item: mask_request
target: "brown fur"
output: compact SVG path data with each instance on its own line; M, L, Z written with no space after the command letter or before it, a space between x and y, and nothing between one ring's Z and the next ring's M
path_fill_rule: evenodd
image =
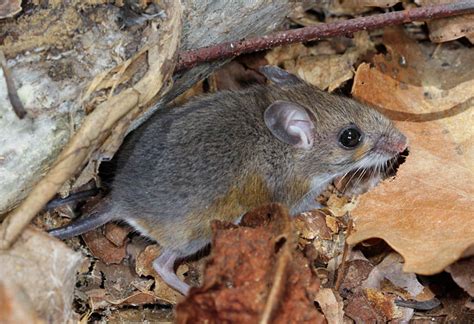
M110 197L114 218L127 221L141 233L155 240L168 250L182 257L196 252L209 242L211 237L210 229L212 220L235 221L247 211L264 203L277 202L287 204L295 213L318 207L315 198L332 179L360 167L360 161L364 162L364 167L393 157L394 153L380 152L374 153L374 148L379 141L397 142L404 141L404 136L396 130L391 122L373 109L349 99L325 93L303 82L292 79L290 83L277 86L258 86L237 92L223 92L198 99L180 108L157 113L126 139L116 159L117 163L116 176L110 184L111 190ZM272 135L263 120L266 108L277 100L296 103L308 111L314 127L314 145L309 149L299 149L281 141ZM339 131L352 124L356 125L365 136L360 147L354 150L343 149L338 141ZM104 216L104 221L111 219Z

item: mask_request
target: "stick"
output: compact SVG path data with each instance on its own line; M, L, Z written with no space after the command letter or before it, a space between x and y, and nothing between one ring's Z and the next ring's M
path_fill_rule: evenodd
M13 108L14 113L16 114L19 119L23 119L27 114L27 113L19 97L15 86L9 69L6 64L6 60L2 51L0 51L0 66L2 69L7 88L8 97Z
M0 250L9 248L24 229L36 215L57 192L66 181L76 174L79 169L83 167L92 154L112 131L113 127L123 118L132 112L138 112L140 108L146 106L159 92L162 87L166 86L168 80L171 76L174 69L174 58L178 47L181 34L181 20L183 8L180 1L169 1L167 12L169 19L160 25L160 37L156 40L152 40L147 44L130 59L135 59L145 53L154 58L149 64L149 70L132 87L125 89L120 93L101 103L84 119L79 130L73 136L52 165L46 175L34 186L25 200L15 209L11 211L0 225ZM153 38L157 38L157 34L154 34Z
M334 291L338 292L342 283L343 279L344 279L347 268L347 260L349 252L349 245L345 241L344 247L341 264L338 270L337 275L336 281L334 287ZM351 234L353 227L353 220L351 216L349 215L350 218L348 224L347 229L346 238Z
M417 21L422 21L465 14L474 12L474 0L417 8L407 10L374 15L365 17L361 17L348 20L314 26L279 32L265 36L252 38L245 40L221 43L213 46L200 48L193 50L180 52L175 72L189 69L201 63L234 57L243 54L269 49L275 47L294 43L311 41L336 36L347 35L364 30L371 30L392 25L397 25Z

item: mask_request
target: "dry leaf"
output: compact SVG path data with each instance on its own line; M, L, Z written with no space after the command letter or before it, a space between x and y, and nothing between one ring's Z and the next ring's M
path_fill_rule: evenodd
M364 259L359 259L355 260L348 261L346 272L345 270L345 275L340 287L341 294L344 298L346 294L342 292L357 292L362 286L363 281L367 279L369 275L372 271L374 267L368 260Z
M294 218L294 226L298 231L300 236L305 239L310 240L317 239L332 240L332 234L326 223L326 215L323 211L319 210L314 210L312 211L303 213Z
M304 245L310 245L315 249L311 249L317 253L319 261L326 262L336 258L343 253L344 241L341 235L338 235L339 231L344 225L340 223L340 220L331 216L331 213L324 209L302 213L294 219L294 225L299 234L301 243Z
M181 294L172 288L167 285L164 281L156 272L153 268L152 263L161 253L161 249L156 245L148 245L137 257L135 269L138 275L143 276L152 276L155 280L154 294L157 298L163 302L168 303L175 305L183 298ZM178 276L182 280L184 279L182 275L186 270L186 265L180 265L177 271Z
M383 317L372 305L364 292L360 291L348 298L345 308L345 314L351 318L357 323L382 323L386 322Z
M347 239L351 245L366 239L376 237L382 238L405 258L404 271L425 274L433 274L441 271L447 266L458 259L474 242L474 205L473 201L474 185L474 162L473 127L474 68L465 68L474 66L474 56L471 49L446 47L438 48L431 58L424 53L434 48L426 48L413 42L398 29L386 29L383 41L390 51L384 58L379 56L375 59L377 66L372 68L367 64L361 64L357 71L352 92L355 97L378 106L390 117L395 120L397 125L409 138L410 154L393 181L386 181L362 198L358 207L354 212L356 231Z
M424 287L419 282L415 274L413 273L407 273L402 271L403 259L396 253L391 253L384 258L377 266L373 268L368 277L364 282L362 286L365 288L369 288L380 289L386 292L394 293L406 299L424 300L428 300L434 297L432 294L428 296L424 291ZM384 284L384 280L388 280L395 289L390 288L385 290ZM420 295L424 298L419 299Z
M88 289L84 291L89 298L89 303L92 310L104 309L113 305L118 306L135 305L152 304L159 301L150 289L153 283L153 280L141 278L136 274L131 266L125 263L114 265L107 265L101 262L97 262L94 267L91 276L93 281L89 283Z
M381 292L379 290L367 288L369 289L364 289L364 292L367 298L370 303L379 314L384 318L384 322L400 317L402 314L398 310L397 306L395 304L395 296Z
M467 37L474 44L474 13L469 15L465 15L432 20L427 22L430 33L430 41L438 43L445 42L457 39L463 37ZM416 2L423 6L452 3L452 0L417 0Z
M102 261L106 264L118 264L122 262L126 255L126 244L122 244L122 246L118 246L113 243L106 238L102 233L101 228L87 232L82 235L83 239L93 255Z
M21 288L34 303L33 306L39 317L50 323L65 323L73 318L72 302L76 278L76 272L82 260L80 253L74 252L62 242L35 228L29 227L8 251L0 251L0 278Z
M131 229L130 227L121 226L117 224L113 223L109 223L104 226L104 234L107 239L115 245L115 246L120 247L124 246L128 235L130 233Z
M461 260L451 265L446 269L451 275L454 281L462 288L472 297L474 297L474 257Z
M123 139L131 115L136 116L142 108L147 106L150 102L166 84L174 69L174 57L180 41L182 9L180 2L170 2L166 9L168 18L159 26L159 32L150 35L150 43L137 52L135 58L147 54L148 70L136 83L98 105L95 110L84 119L80 128L65 147L45 176L36 184L27 197L16 209L9 213L5 220L0 226L0 248L8 248L18 236L24 228L42 208L56 193L64 183L79 171L105 139L110 135L107 145L103 150L110 151L110 146L117 148L117 143ZM114 127L118 128L121 132L111 132Z
M284 69L321 89L327 89L331 92L337 88L344 82L352 78L354 73L353 68L354 63L363 55L374 47L366 32L354 33L354 46L347 49L344 54L337 54L335 49L328 47L329 43L325 42L320 43L316 46L311 47L307 47L302 44L297 44L274 49L269 52L265 57L271 65L283 65Z
M115 310L105 313L105 317L102 321L106 323L159 323L163 324L168 323L173 323L173 309L169 308L159 309L161 308L153 307L151 308L127 308ZM87 324L85 323L78 323L81 324Z
M343 304L342 299L337 297L333 290L328 288L320 289L316 296L315 300L317 301L323 312L327 320L328 324L338 324L344 322L343 318L344 318Z
M311 271L307 260L295 248L292 226L286 209L277 204L272 204L257 209L245 215L239 227L232 224L215 222L212 254L206 270L204 282L201 288L191 290L185 301L177 306L177 323L234 322L247 323L251 322L274 323L282 323L307 321L320 324L324 318L313 305L314 296L319 288L319 280Z

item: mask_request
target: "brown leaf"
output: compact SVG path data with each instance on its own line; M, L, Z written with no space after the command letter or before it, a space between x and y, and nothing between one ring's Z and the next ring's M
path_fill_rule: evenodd
M375 289L369 289L364 290L365 294L367 298L371 304L378 312L378 313L382 315L385 321L394 319L394 318L398 317L397 308L395 304L395 296L388 294L382 292Z
M118 225L114 223L109 223L105 225L104 232L106 238L117 247L121 247L124 246L127 236L130 232L130 228L128 227Z
M383 316L377 312L371 304L366 296L363 292L358 292L352 296L347 300L347 304L345 308L345 314L351 318L357 323L381 323L385 322Z
M299 235L305 239L310 240L317 238L319 239L330 240L332 239L332 233L328 227L326 223L326 216L323 211L319 210L314 210L312 211L303 213L297 216L294 221L294 224L299 233Z
M137 116L154 98L161 90L165 90L173 71L175 55L180 40L182 21L182 6L180 2L169 2L167 9L167 19L149 37L149 43L142 48L131 58L121 65L114 75L119 74L129 66L129 62L141 56L146 56L148 60L148 70L143 74L139 74L139 78L135 84L123 89L117 94L110 92L110 97L101 103L82 121L81 126L61 152L44 177L36 183L25 200L15 209L8 214L5 221L0 225L0 248L8 248L40 210L60 189L62 185L83 167L93 154L105 156L105 152L112 154L112 150L117 149L125 135L131 116Z
M161 250L158 245L148 245L137 257L135 269L138 275L143 276L152 276L155 280L154 296L163 302L169 303L174 305L182 298L181 294L176 291L172 288L167 285L163 280L156 272L153 268L152 263L160 254ZM178 268L177 273L181 280L184 280L182 275L187 269L186 265L183 264Z
M83 239L93 255L102 261L106 264L118 264L122 262L126 255L126 244L122 244L122 246L117 246L106 238L102 233L102 229L97 229L86 233L82 235Z
M294 225L299 234L301 243L304 245L312 245L318 257L319 261L326 262L337 257L343 253L344 239L339 233L341 228L344 227L340 219L331 216L331 212L326 209L321 209L303 213L297 216L294 221Z
M370 288L382 290L384 292L391 293L399 296L405 299L421 301L431 300L434 296L434 295L429 289L422 286L414 273L403 272L402 270L403 260L399 254L392 252L385 257L381 262L374 267L362 285L365 288Z
M322 310L327 320L328 324L336 324L343 323L344 319L343 302L341 298L335 294L333 290L328 288L323 288L318 291L315 299L318 303Z
M347 48L343 54L336 53L336 50L326 42L320 42L317 46L307 47L302 44L296 44L274 49L269 52L266 57L270 65L283 65L284 69L321 89L327 89L331 92L337 88L344 82L352 78L354 73L353 68L354 63L363 55L368 51L374 47L366 31L354 34L354 46Z
M20 288L34 302L33 306L39 317L50 323L65 323L73 319L72 303L76 273L82 258L80 254L73 251L62 242L35 228L29 227L8 251L0 251L0 278ZM0 319L4 312L0 310ZM6 306L1 301L0 305ZM14 303L19 300L12 300ZM20 295L16 296L21 299Z
M320 323L325 319L316 309L313 304L314 295L319 290L319 281L311 271L308 262L301 253L295 250L294 235L287 211L278 204L271 204L257 209L245 215L242 221L245 226L238 227L231 224L215 223L212 256L205 273L205 281L200 289L192 289L186 300L177 306L177 323L219 322L226 321L247 323L259 321L263 322L282 323L306 321ZM256 227L246 227L250 224Z
M474 257L469 257L471 258L462 259L451 265L446 269L451 275L454 281L462 288L472 297L474 297Z
M162 309L157 307L153 307L151 308L128 308L113 310L113 309L103 315L107 316L102 321L106 323L173 323L173 308L166 308ZM78 323L81 324L86 324L84 323Z
M472 123L474 87L474 69L465 69L474 65L474 56L468 48L439 48L430 60L424 53L431 49L413 43L398 29L385 30L384 41L389 50L381 67L381 57L376 58L377 66L372 68L367 64L361 64L357 70L352 93L360 99L378 106L383 112L396 121L397 126L408 136L410 143L410 153L405 164L401 166L395 180L385 182L363 197L354 214L357 230L347 239L351 245L366 239L376 237L382 238L405 258L404 271L431 274L441 271L448 265L458 259L474 242L473 164ZM410 73L400 72L409 69Z
M375 289L367 288L359 291L349 298L346 308L346 314L358 323L385 323L394 320L399 320L402 322L408 322L411 318L413 313L413 309L404 309L398 308L395 304L396 296L382 292Z
M348 262L346 273L344 278L340 287L341 295L346 295L342 292L354 292L358 291L361 287L363 282L367 279L374 267L368 260L356 259L358 260L353 260Z
M445 42L457 39L463 37L467 37L473 44L474 40L474 14L466 15L437 19L427 22L430 33L430 41L438 43ZM423 6L452 3L452 0L418 0L418 3Z
M92 279L100 279L100 287L96 282L92 282L91 289L85 290L85 294L89 297L89 303L93 310L102 309L112 306L139 305L156 303L158 300L150 289L153 283L153 280L140 278L133 270L131 266L127 264L121 264L107 265L101 262L97 262L92 272Z

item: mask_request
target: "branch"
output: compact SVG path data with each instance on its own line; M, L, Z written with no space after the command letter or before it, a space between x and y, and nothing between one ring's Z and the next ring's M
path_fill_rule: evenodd
M348 20L285 31L279 32L265 36L252 38L245 40L221 43L216 45L183 52L179 54L178 61L175 72L189 69L200 63L229 58L248 53L265 50L275 47L294 43L311 41L331 37L345 35L364 30L369 30L416 21L422 21L460 15L474 12L474 1L462 1L462 2L417 8L407 10L374 15L366 17L361 17Z
M2 69L7 88L7 92L9 100L14 112L19 119L23 119L27 114L27 113L19 97L11 75L10 71L7 66L5 57L2 51L0 51L0 68Z
M84 166L94 151L101 147L107 137L113 132L112 136L117 135L117 126L126 121L128 114L136 116L142 107L149 105L151 101L167 83L171 77L174 69L173 62L178 48L182 27L182 14L183 8L180 1L169 1L166 11L168 19L161 24L159 29L150 34L149 43L145 44L133 57L107 72L105 76L110 75L115 81L121 78L114 78L133 62L138 60L146 53L150 62L148 69L136 83L97 105L93 111L85 117L79 129L71 138L49 169L47 174L36 183L28 195L17 208L11 211L0 225L0 250L9 248L24 229L36 215L57 192L66 181L76 174L78 170ZM100 84L96 80L103 80L105 75L99 74L91 83L91 88Z

